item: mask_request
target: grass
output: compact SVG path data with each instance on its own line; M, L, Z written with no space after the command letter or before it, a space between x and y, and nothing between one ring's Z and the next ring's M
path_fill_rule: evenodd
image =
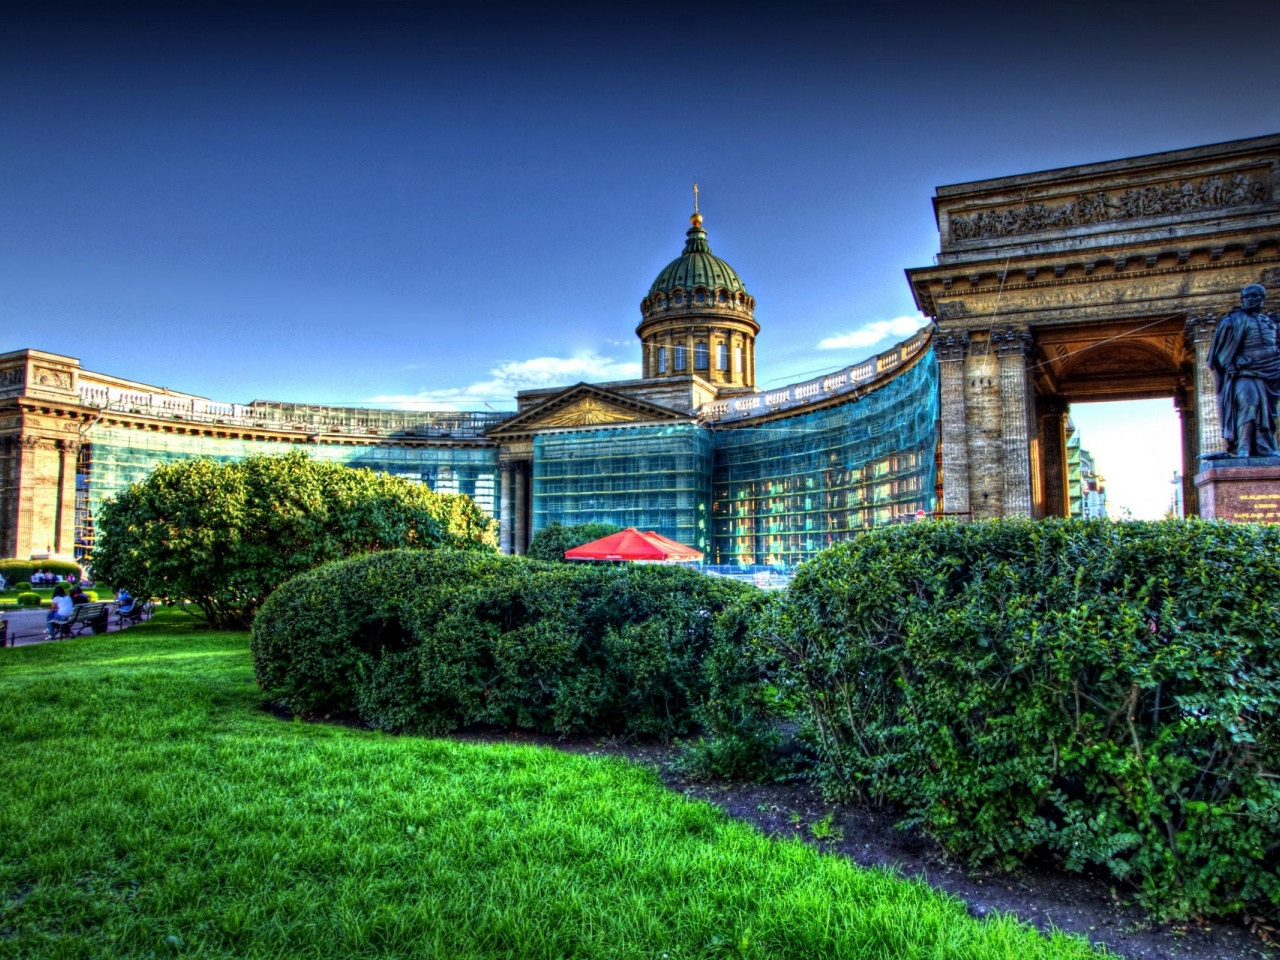
M712 808L666 791L654 774L616 759L567 755L549 749L420 739L276 719L261 709L244 634L199 633L162 613L155 622L121 633L0 652L0 958L367 958L474 958L911 957L1034 958L1096 956L1083 941L1058 934L1048 938L1007 918L972 919L959 902L886 872L862 869L793 841L772 841Z

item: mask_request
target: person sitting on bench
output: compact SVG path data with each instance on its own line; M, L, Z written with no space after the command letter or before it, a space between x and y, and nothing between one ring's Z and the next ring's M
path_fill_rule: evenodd
M55 639L62 628L57 625L66 621L71 615L73 611L73 602L66 594L62 586L58 586L54 588L50 611L47 616L47 628L49 639Z
M117 613L128 613L133 610L134 600L127 590L122 587L118 592L116 597L117 609Z

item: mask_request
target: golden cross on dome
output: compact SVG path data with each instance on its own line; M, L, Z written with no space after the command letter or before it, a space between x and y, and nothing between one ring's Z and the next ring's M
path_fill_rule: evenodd
M694 205L694 212L695 214L699 212L698 200L699 196L699 190L697 182L693 183Z

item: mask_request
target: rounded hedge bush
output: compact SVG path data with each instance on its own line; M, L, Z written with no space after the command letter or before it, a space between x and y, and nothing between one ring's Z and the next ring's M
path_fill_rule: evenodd
M11 589L19 591L29 591L32 589L32 585L28 582L20 582L13 585Z
M766 636L778 659L778 681L801 692L822 760L818 773L829 796L893 804L955 852L1005 863L1045 850L1074 870L1095 864L1132 883L1141 902L1160 915L1178 917L1232 914L1276 915L1280 894L1280 528L1200 522L1002 521L914 524L873 531L831 548L801 567Z
M2 559L0 563L0 574L8 581L28 581L35 572L44 572L65 577L74 576L78 578L82 575L81 566L74 561L52 560L35 561L12 559Z
M739 648L751 622L740 606L760 595L754 588L680 568L551 563L472 552L397 550L327 564L286 582L264 604L252 628L252 648L258 684L297 714L351 713L375 729L439 733L476 723L546 732L671 736L689 731L726 676L726 650Z
M16 605L25 607L38 606L42 603L42 599L38 593L32 592L21 592L16 598Z

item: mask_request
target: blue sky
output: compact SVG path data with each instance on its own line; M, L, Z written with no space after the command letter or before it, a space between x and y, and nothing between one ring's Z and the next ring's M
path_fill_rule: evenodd
M759 382L777 385L853 362L905 335L917 319L903 269L929 262L938 245L929 199L937 185L1273 133L1280 129L1273 6L1094 3L950 5L924 3L869 15L841 6L507 5L461 3L46 5L0 17L0 350L34 347L78 356L86 367L230 401L391 402L501 409L519 387L636 375L638 304L656 273L681 250L696 179L712 249L737 269L757 301Z

